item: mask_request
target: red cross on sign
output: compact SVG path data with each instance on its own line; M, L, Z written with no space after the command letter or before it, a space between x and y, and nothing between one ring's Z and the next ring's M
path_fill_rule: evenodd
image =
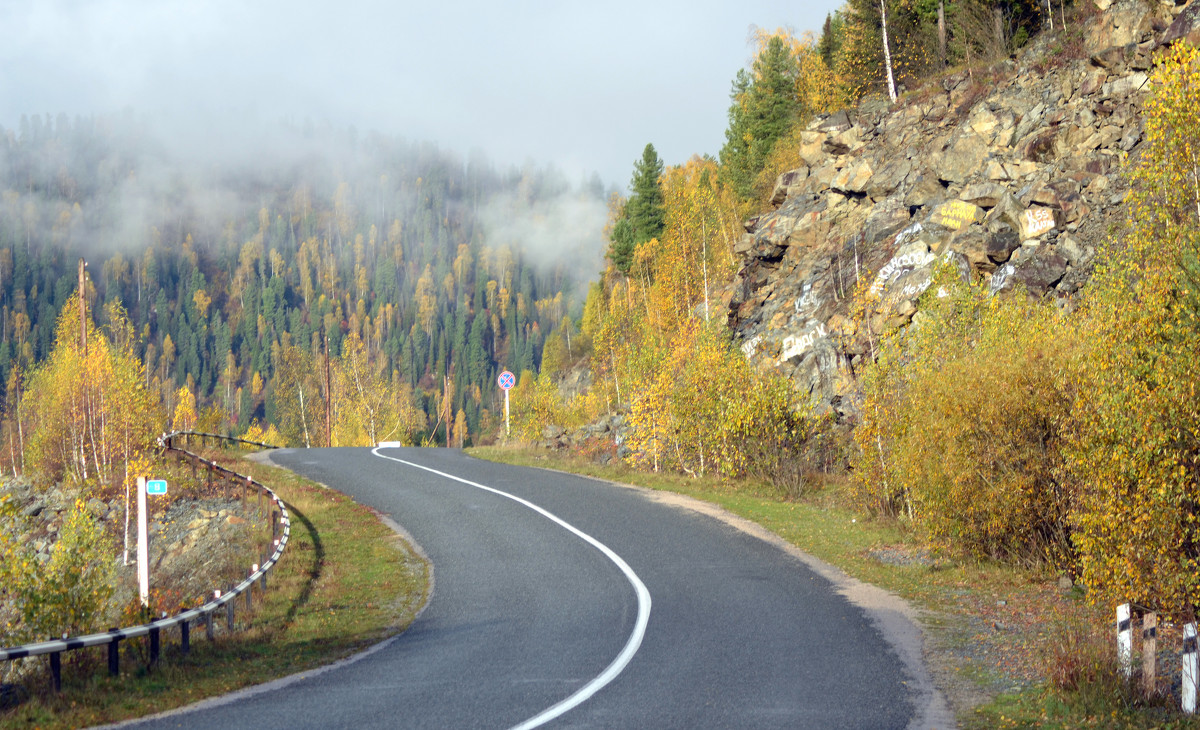
M516 383L516 378L512 372L505 370L499 374L497 381L500 388L507 391L514 387Z

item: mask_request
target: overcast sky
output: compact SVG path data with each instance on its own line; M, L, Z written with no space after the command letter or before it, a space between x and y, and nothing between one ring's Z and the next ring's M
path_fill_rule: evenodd
M574 178L597 171L605 182L624 189L644 145L651 141L668 164L680 164L693 154L716 154L722 144L731 82L737 70L750 63L750 26L816 31L838 3L749 0L672 2L612 0L567 3L436 0L392 2L287 0L3 0L0 4L0 126L16 127L22 113L106 114L127 109L157 117L314 120L435 142L462 155L481 149L495 164L552 163Z

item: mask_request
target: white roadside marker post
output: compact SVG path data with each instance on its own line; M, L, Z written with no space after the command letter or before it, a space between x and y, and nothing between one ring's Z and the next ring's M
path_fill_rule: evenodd
M1117 652L1119 665L1122 676L1127 680L1131 678L1132 672L1132 640L1131 605L1126 603L1118 606L1116 611L1117 627Z
M1197 683L1200 678L1200 671L1198 671L1197 650L1197 629L1195 623L1187 623L1184 628L1184 634L1182 654L1182 711L1187 714L1194 714L1196 710L1197 690Z
M142 607L148 607L148 553L146 479L144 476L138 476L137 482L138 530L137 559L138 569L139 595Z
M1142 684L1144 696L1148 698L1153 697L1157 690L1156 667L1157 641L1157 612L1146 612L1143 617L1142 624L1142 653L1143 667Z

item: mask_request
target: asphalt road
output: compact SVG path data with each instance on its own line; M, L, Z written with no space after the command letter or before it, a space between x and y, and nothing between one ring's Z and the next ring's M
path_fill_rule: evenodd
M645 492L589 479L474 460L455 450L427 449L317 449L273 451L272 460L389 515L412 535L434 564L434 590L427 608L404 634L360 660L224 704L166 716L137 727L510 728L554 714L545 727L660 728L904 728L913 719L920 703L903 663L863 611L836 593L830 583L789 553L714 518L653 499Z

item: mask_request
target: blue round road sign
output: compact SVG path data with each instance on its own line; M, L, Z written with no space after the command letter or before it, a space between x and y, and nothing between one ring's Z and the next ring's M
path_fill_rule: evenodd
M513 373L507 370L505 370L499 374L497 381L500 388L506 391L514 387L516 383L516 379Z

